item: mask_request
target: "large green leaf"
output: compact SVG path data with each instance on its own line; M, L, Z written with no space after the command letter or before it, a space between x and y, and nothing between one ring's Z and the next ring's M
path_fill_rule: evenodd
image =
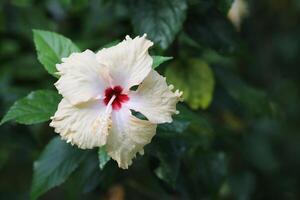
M55 113L58 104L61 98L58 93L50 90L39 90L37 91L31 92L28 96L15 102L1 121L0 125L8 121L13 120L19 123L24 124L33 124L43 122L49 120L51 116Z
M166 49L170 45L181 28L184 20L187 6L185 0L133 0L133 3L132 10L133 8L132 21L135 29L138 34L148 34L148 37L160 46L161 48Z
M219 11L215 9L209 9L204 12L200 12L201 8L198 9L199 5L198 4L194 6L197 8L190 12L188 17L186 27L185 25L186 32L190 38L197 42L199 46L207 48L207 47L215 50L222 54L232 54L237 51L239 37L234 27L230 21Z
M61 62L61 58L68 57L71 53L80 51L78 47L69 39L63 36L53 32L38 30L33 30L34 41L36 48L38 56L38 59L48 72L54 76L56 76L55 73L57 71L55 65Z
M176 63L167 68L166 73L167 81L175 85L175 87L183 91L183 97L186 102L194 109L203 108L203 109L207 108L210 104L212 100L214 88L214 78L213 73L209 66L204 62L199 59L191 59L184 63Z
M78 174L76 171L76 174L77 180L75 180L79 185L79 186L78 190L82 193L86 193L90 192L96 188L100 183L102 180L101 181L101 176L103 173L104 172L99 170L97 154L94 151L90 153L87 159L85 159L80 168Z
M36 199L44 193L56 186L62 184L79 165L84 159L87 155L89 151L83 151L74 147L62 140L58 137L56 137L50 141L50 142L46 147L37 161L35 161L34 166L33 178L31 190L31 198L32 200Z

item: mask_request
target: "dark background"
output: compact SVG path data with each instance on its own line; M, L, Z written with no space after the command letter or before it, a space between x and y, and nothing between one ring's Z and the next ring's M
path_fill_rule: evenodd
M300 98L299 94L300 30L300 0L248 0L248 16L244 19L239 32L232 26L226 17L227 9L219 9L222 1L204 0L190 0L188 4L187 16L182 28L173 42L165 51L157 47L152 52L174 57L173 64L192 58L200 58L209 64L214 73L216 83L212 104L206 109L191 110L185 102L180 105L187 109L193 125L183 133L169 133L165 135L160 132L146 149L146 155L135 160L130 169L125 171L117 168L115 162L110 161L102 172L98 169L96 154L91 154L81 167L62 185L47 193L40 199L123 199L123 194L125 199L237 199L241 200L254 199L300 199L300 139L299 126ZM32 29L40 29L58 32L72 39L82 49L98 50L102 46L118 39L123 39L126 34L135 36L134 25L130 20L132 1L85 0L0 0L0 116L3 116L13 103L33 90L46 88L53 89L54 78L47 74L37 59L32 37ZM0 199L28 199L32 175L32 166L49 140L55 136L47 123L28 126L8 123L0 127ZM160 162L166 162L169 177L159 178L154 172ZM163 74L170 64L166 63L158 70ZM163 161L156 155L165 152ZM82 178L88 170L91 174L86 179ZM194 85L190 85L191 91L198 88ZM150 1L154 8L158 1Z

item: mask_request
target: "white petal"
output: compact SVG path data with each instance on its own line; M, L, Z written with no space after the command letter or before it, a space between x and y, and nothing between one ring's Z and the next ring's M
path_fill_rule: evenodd
M109 68L109 73L113 80L113 85L120 85L126 90L133 86L141 83L148 74L150 72L153 61L152 57L149 55L148 50L153 44L152 42L146 39L146 34L142 37L137 37L132 39L127 35L126 39L117 45L109 48L100 50L97 54L97 60Z
M55 85L59 92L65 98L74 105L91 100L96 99L103 98L104 91L109 85L109 77L107 69L96 60L96 56L91 50L87 50L81 53L73 53L67 58L62 58L63 64L57 64L58 73L60 76L59 80L55 84Z
M108 133L111 126L111 113L107 111L102 101L96 101L90 102L76 106L69 103L66 99L62 99L54 116L50 125L50 126L55 128L55 132L59 133L64 140L83 149L88 149L105 145Z
M112 113L112 127L108 136L106 146L108 154L115 160L116 160L120 168L126 169L132 164L132 160L138 152L143 152L143 147L150 142L156 131L156 125L149 122L145 120L141 120L131 115L131 113L129 109L123 106L122 109L118 111Z
M248 5L246 1L244 0L235 0L232 4L232 5L229 11L228 12L228 17L229 19L239 31L240 27L242 21L248 14Z
M172 122L172 114L177 114L176 108L176 104L181 100L180 98L182 93L177 90L174 92L172 92L173 87L172 85L168 86L165 78L158 74L156 71L152 70L146 78L138 88L137 91L131 92L129 96L130 100L127 104L129 108L142 113L144 115L153 123L159 123Z

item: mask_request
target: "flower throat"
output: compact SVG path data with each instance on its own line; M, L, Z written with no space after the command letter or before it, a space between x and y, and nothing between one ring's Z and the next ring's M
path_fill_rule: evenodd
M104 93L105 93L105 97L103 101L104 101L105 105L108 105L112 97L115 96L115 97L112 103L111 103L113 110L117 110L121 109L123 103L127 102L129 99L128 95L123 93L122 94L123 88L120 86L114 86L113 88L111 87L106 89Z

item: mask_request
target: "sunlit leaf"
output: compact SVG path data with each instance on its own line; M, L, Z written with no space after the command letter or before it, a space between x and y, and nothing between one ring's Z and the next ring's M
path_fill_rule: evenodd
M55 112L58 104L61 98L58 93L50 90L40 90L29 93L29 95L15 102L9 110L2 120L0 124L2 124L8 121L13 120L19 123L24 124L33 124L48 121Z
M212 100L214 88L214 76L212 71L208 65L204 62L198 59L192 59L185 62L179 63L175 63L167 68L166 75L168 82L175 85L175 87L183 91L183 97L186 102L194 109L203 108L203 109L207 108L210 104Z
M56 69L56 64L61 63L61 58L68 57L71 53L80 51L78 47L69 39L59 34L53 32L38 30L33 30L34 41L38 56L38 59L48 72L52 75L57 77L57 75L55 75Z

